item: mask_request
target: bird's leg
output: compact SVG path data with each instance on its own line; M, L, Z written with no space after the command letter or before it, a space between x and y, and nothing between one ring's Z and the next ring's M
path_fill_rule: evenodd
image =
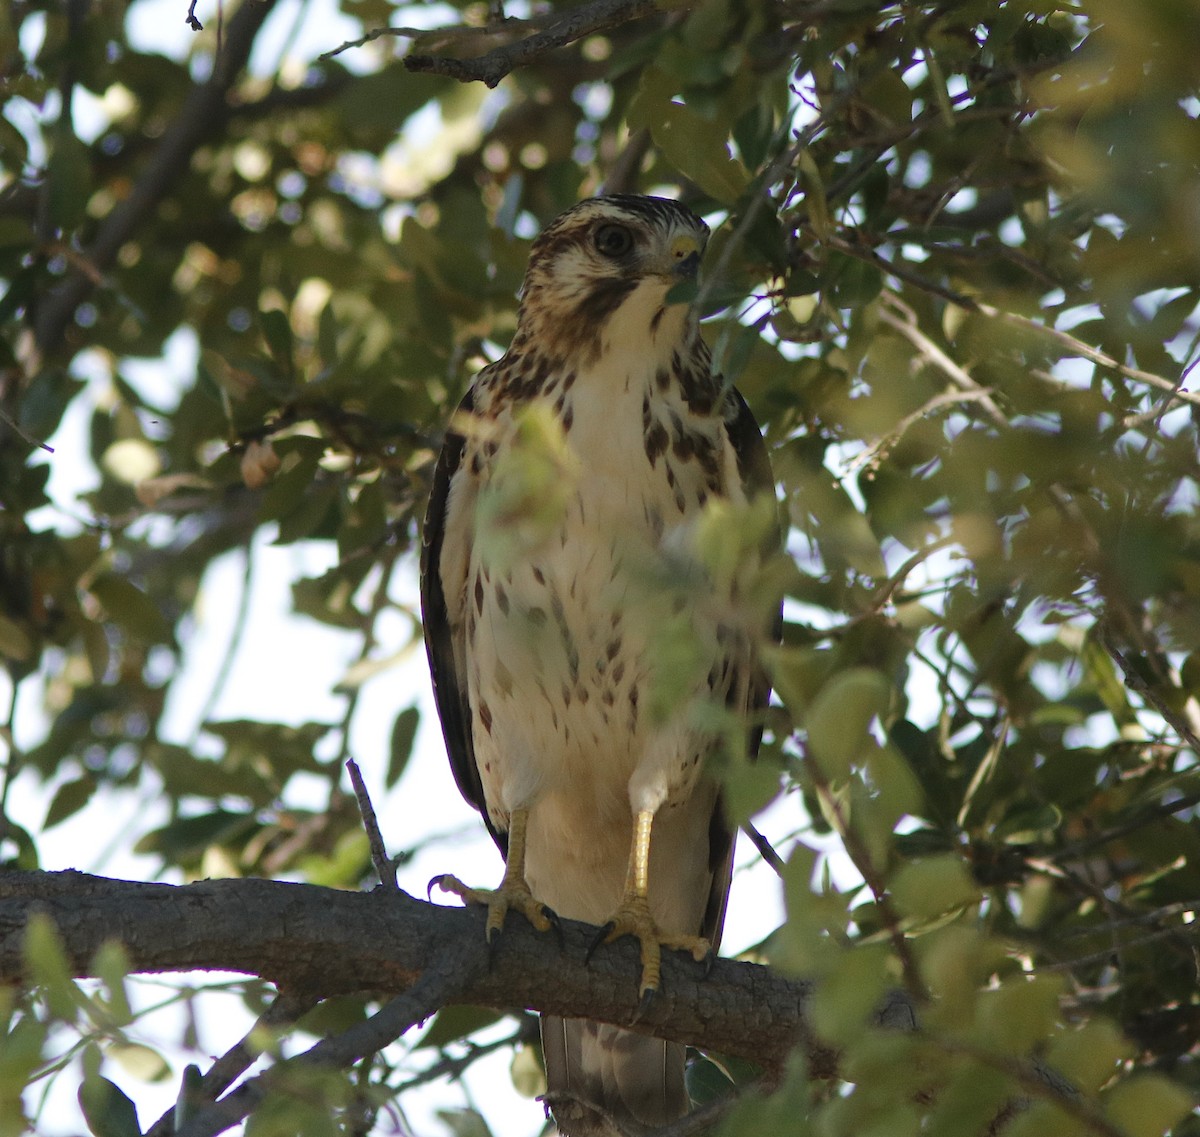
M624 935L634 935L639 940L641 951L642 975L639 992L644 1004L659 987L661 972L661 948L689 951L697 961L704 961L712 955L712 948L709 941L700 936L665 932L658 927L651 914L648 897L650 844L654 810L641 810L636 815L627 875L623 895L616 911L600 931L593 946L611 942Z
M436 877L429 883L458 896L465 902L485 905L488 910L486 937L489 943L502 928L507 911L511 908L520 911L538 931L547 931L556 923L553 912L533 896L525 877L525 854L528 813L527 809L516 809L511 815L504 875L498 888L494 890L470 888L451 875Z

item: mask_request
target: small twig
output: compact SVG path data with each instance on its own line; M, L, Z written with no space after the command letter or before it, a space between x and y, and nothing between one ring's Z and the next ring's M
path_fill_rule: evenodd
M388 856L373 805L357 764L353 759L348 759L346 763L365 831L368 837L372 861L382 883L389 889L399 890L395 868Z
M464 82L481 81L492 89L514 69L531 63L554 50L583 38L659 12L658 5L652 0L594 0L594 2L567 12L546 30L512 44L496 48L480 56L463 60L440 56L414 55L405 58L404 65L410 72L439 74Z
M249 1032L221 1057L217 1058L196 1087L187 1091L187 1096L192 1108L214 1102L252 1065L257 1061L261 1053L261 1040L257 1043L253 1041L262 1028L273 1028L295 1022L319 1002L319 998L280 993L255 1023ZM177 1131L176 1116L177 1106L171 1106L147 1132L146 1137L169 1137Z
M879 915L900 965L906 993L919 1002L923 1002L927 997L916 961L885 882L878 870L867 844L853 826L820 762L811 760L811 755L806 767L817 797L848 855L873 896Z
M631 133L624 147L611 164L601 190L602 194L636 193L638 174L642 161L652 142L650 131L643 126Z
M928 417L932 412L941 408L971 402L991 403L991 389L982 387L976 390L957 390L945 392L933 397L924 404L900 420L894 427L852 458L847 464L847 470L851 472L861 469L872 471L892 448L914 424Z
M1014 312L1005 311L977 301L973 308L983 315L1043 335L1066 348L1074 355L1116 372L1126 378L1152 386L1170 393L1171 397L1200 407L1200 394L1180 389L1177 383L1156 374L1122 364L1105 353L1068 333Z
M1008 426L1007 418L991 398L987 389L980 384L960 365L952 359L919 328L915 312L895 294L885 290L881 295L879 314L882 321L910 342L926 360L938 367L960 392L968 392L979 400L996 426Z
M870 612L880 612L917 567L936 552L955 544L955 539L950 536L943 536L928 543L909 556L899 567L878 589L869 606ZM930 409L928 403L921 411Z
M199 32L203 30L203 25L199 19L195 16L195 8L198 0L191 0L185 20L190 29L195 32Z
M1145 826L1157 823L1163 819L1185 812L1200 804L1200 792L1194 792L1180 798L1148 807L1129 820L1067 846L1053 853L1054 861L1068 863L1076 860L1095 849L1119 839Z
M213 715L222 696L241 648L248 626L250 600L253 592L254 582L255 553L253 543L248 541L244 548L244 564L237 610L232 629L215 678L210 688L204 704L196 720L189 746L194 747L206 724Z
M766 837L750 821L743 823L742 828L756 848L763 859L782 880L784 877L785 865L782 859Z
M963 1039L953 1038L947 1033L937 1035L921 1033L921 1037L948 1054L963 1056L1010 1077L1030 1095L1044 1101L1048 1101L1083 1124L1089 1132L1105 1137L1125 1137L1125 1133L1106 1118L1097 1106L1082 1096L1079 1091L1055 1070L1036 1059L1026 1060L995 1053Z
M339 46L318 56L318 61L330 59L348 50L363 46L384 37L423 40L437 45L469 42L505 34L539 30L552 24L559 17L557 13L549 12L528 17L524 19L503 17L483 25L454 25L436 28L421 28L409 26L391 26L376 28L357 39L346 41Z
M1193 700L1189 698L1182 715L1158 691L1153 684L1147 682L1123 649L1102 627L1099 638L1102 645L1120 669L1129 688L1137 692L1174 729L1193 752L1200 756L1200 734L1185 713L1192 709Z
M377 1052L450 1001L464 979L462 960L449 951L439 965L424 972L408 991L392 1000L374 1015L337 1036L324 1039L301 1055L278 1063L262 1074L248 1080L177 1130L177 1137L215 1137L247 1117L265 1098L284 1070L299 1070L314 1066L330 1068L347 1067L366 1056Z
M530 1027L523 1020L515 1031L486 1043L466 1042L466 1052L460 1056L447 1056L398 1085L391 1092L393 1098L398 1098L415 1088L444 1078L457 1079L474 1063L489 1054L535 1040L538 1035L537 1020L534 1016L526 1014Z
M0 409L0 420L16 433L21 439L31 446L41 449L49 453L54 453L54 449L45 442L29 434L4 410Z

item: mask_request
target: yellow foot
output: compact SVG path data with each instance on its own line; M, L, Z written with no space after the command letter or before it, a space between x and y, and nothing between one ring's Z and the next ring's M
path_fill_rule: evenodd
M664 932L659 929L652 916L646 898L634 895L627 896L607 923L600 929L589 950L589 955L601 943L610 943L624 935L633 935L639 940L641 954L642 974L639 994L644 1007L659 987L661 974L661 949L689 951L697 962L711 962L712 948L708 940L698 936Z
M467 904L476 904L486 906L488 913L485 934L489 943L502 928L506 914L511 909L522 912L537 931L544 932L557 925L557 918L550 908L534 898L525 881L505 881L496 890L478 889L468 887L452 875L443 875L430 880L430 890L435 885L442 890L455 894Z

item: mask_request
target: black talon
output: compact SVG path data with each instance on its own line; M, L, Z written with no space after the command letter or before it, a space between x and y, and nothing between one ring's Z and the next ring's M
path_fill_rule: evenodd
M631 1025L638 1023L642 1018L651 1008L658 992L656 988L647 988L641 995L636 1011L631 1021Z
M716 956L714 951L710 948L702 961L703 970L702 975L705 980L709 977L715 963Z
M485 936L488 954L488 967L490 973L493 970L497 953L497 948L501 938L501 929L492 928L487 931Z
M441 883L444 879L444 874L438 874L431 878L427 885L427 900L432 901L432 889L436 886L441 887Z
M541 910L549 922L556 936L560 952L565 949L565 939L561 921L556 912L547 906L543 905Z
M614 930L616 924L612 921L610 921L599 928L589 943L588 949L585 954L585 963L590 961L596 949L603 943L610 932Z

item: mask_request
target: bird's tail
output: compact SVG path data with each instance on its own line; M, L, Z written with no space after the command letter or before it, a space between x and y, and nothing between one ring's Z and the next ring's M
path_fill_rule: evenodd
M545 1099L552 1109L556 1125L562 1137L617 1137L670 1123L686 1114L690 1105L684 1079L685 1047L680 1043L668 1042L605 1024L543 1014L541 1028L548 1087Z

